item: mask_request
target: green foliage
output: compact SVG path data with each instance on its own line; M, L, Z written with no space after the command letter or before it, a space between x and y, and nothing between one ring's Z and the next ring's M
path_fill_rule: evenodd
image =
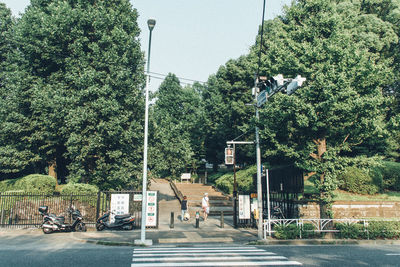
M375 167L371 170L371 175L377 182L381 182L383 190L387 190L400 191L400 163L397 162L383 161L382 160L381 164Z
M373 179L368 173L368 172L358 168L354 167L347 167L341 175L339 175L338 179L340 183L339 188L350 192L362 194L376 194L379 190L379 186L373 183Z
M13 29L13 41L16 47L9 58L7 77L8 81L6 95L2 94L0 99L0 160L2 168L0 172L15 173L28 173L34 170L44 171L47 167L55 163L59 179L95 184L104 189L119 189L137 186L140 182L144 98L141 91L144 83L143 65L144 61L139 39L138 14L132 7L128 0L102 1L32 1ZM8 159L14 154L13 160Z
M385 221L381 222L378 221L374 222L370 222L368 228L368 238L371 239L387 238L388 239L400 238L400 222L395 222Z
M15 179L5 180L0 182L0 192L13 191L19 191L29 193L34 193L39 194L43 193L47 194L51 194L55 191L56 183L55 179L50 176L37 174L33 174L21 178Z
M300 229L297 225L293 225L292 224L288 225L276 225L274 228L275 231L274 236L278 239L295 239L299 237L300 235Z
M245 169L237 171L236 173L236 177L238 189L238 193L239 192L246 194L257 191L255 187L254 189L253 176L257 171L256 166L252 166ZM218 178L215 182L216 187L222 191L229 194L232 194L233 190L234 177L233 173L226 173Z
M353 223L336 223L335 228L340 231L336 234L339 238L350 239L363 239L367 237L367 235L365 231L364 225L356 223L352 224Z
M335 225L335 228L341 231L336 235L340 238L353 239L391 239L400 238L400 223L393 221L370 221L365 228L363 224L357 223L355 224L339 223Z
M171 175L177 177L183 172L188 172L189 168L192 172L196 172L197 164L204 156L204 135L203 131L204 123L204 112L200 95L195 86L182 88L178 79L174 74L169 74L164 80L155 96L157 100L153 108L151 135L152 135L150 147L149 166L159 175L164 177Z
M317 228L312 224L307 223L300 226L294 225L295 224L283 225L275 225L274 228L275 233L274 234L275 238L280 239L296 239L300 238L304 239L317 238L321 237L320 233L313 231Z
M97 186L88 184L76 183L69 183L65 185L64 185L60 193L63 195L72 195L70 194L77 195L96 194L97 194L99 190Z

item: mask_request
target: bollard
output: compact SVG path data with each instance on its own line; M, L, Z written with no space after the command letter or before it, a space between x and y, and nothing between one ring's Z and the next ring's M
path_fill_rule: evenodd
M220 217L221 215L220 223L220 227L223 228L224 228L224 214L222 210L221 211Z
M174 228L174 212L171 212L170 224L170 228Z
M194 228L199 228L199 224L200 214L198 210L196 213L196 227Z

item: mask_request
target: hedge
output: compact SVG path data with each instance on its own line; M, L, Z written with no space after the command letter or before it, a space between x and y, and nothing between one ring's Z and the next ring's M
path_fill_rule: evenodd
M20 178L7 180L0 182L0 192L14 191L13 192L17 191L29 193L39 193L52 194L54 191L56 186L56 182L55 178L47 175L33 174Z
M65 185L64 185L60 193L63 195L72 195L70 194L76 195L95 194L97 194L99 190L97 186L88 184L76 183L69 183Z

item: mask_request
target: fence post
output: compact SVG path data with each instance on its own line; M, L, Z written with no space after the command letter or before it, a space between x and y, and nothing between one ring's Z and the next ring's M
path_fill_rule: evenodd
M9 225L13 224L12 223L13 212L13 208L11 208L10 212L9 221Z
M98 191L97 196L96 212L96 220L99 218L100 214L100 203L101 191Z

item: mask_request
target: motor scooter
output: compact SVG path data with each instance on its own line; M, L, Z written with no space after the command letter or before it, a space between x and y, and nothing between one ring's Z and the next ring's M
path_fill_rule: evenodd
M99 218L98 219L96 224L96 228L99 232L105 229L126 230L131 230L134 228L134 224L135 218L129 214L120 215L116 215L112 212L113 211L109 211ZM111 223L110 218L111 214L115 215L114 217L115 221Z
M57 216L53 214L48 213L48 206L42 206L38 208L40 213L43 217L43 222L40 226L45 234L49 234L55 231L67 232L78 231L86 231L87 227L83 221L83 218L79 210L74 208L75 207L71 207L66 211L72 215L72 219L74 220L73 224L65 224L65 216Z

